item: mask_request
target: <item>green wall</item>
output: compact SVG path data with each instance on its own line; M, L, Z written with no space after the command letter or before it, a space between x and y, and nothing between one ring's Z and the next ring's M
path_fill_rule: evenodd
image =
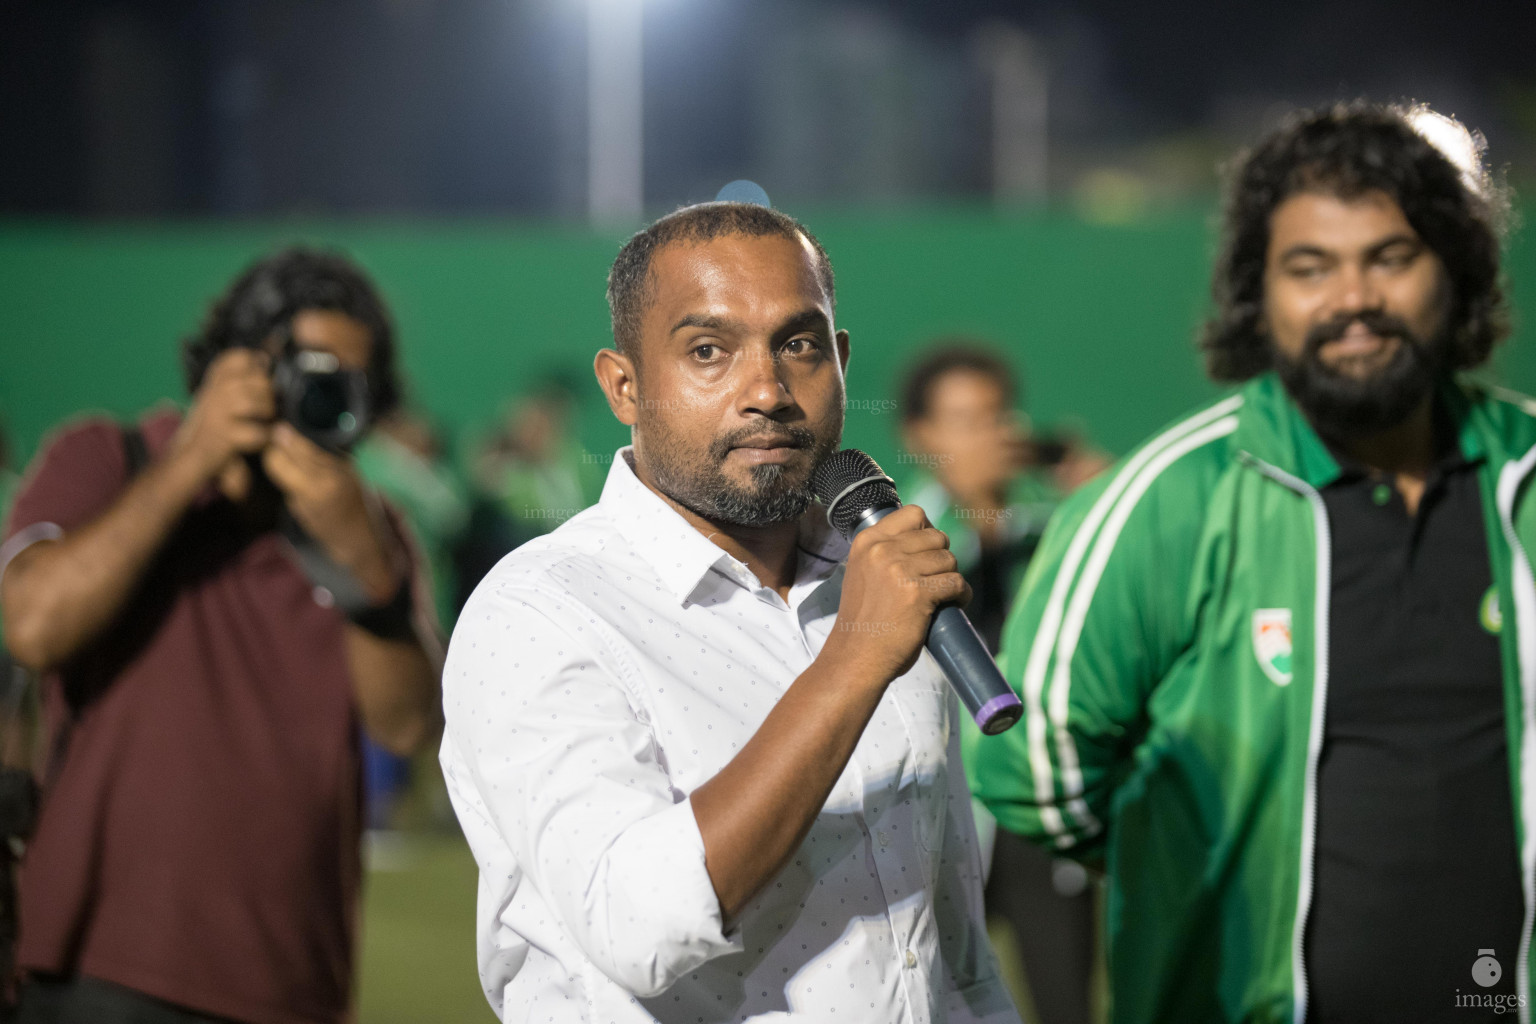
M52 425L85 409L125 415L163 397L179 397L178 341L195 328L209 299L253 257L293 240L336 244L352 252L379 279L399 321L405 363L415 396L452 432L475 428L492 416L502 401L554 370L568 373L583 389L582 443L604 452L624 441L590 379L590 355L608 341L603 278L622 237L567 227L510 223L259 223L163 225L0 224L0 413L23 460ZM834 258L839 292L838 323L853 336L846 442L887 458L895 449L895 398L901 366L937 334L969 333L997 341L1027 370L1027 406L1039 423L1073 420L1116 453L1215 390L1202 378L1191 338L1205 306L1212 238L1209 211L1193 210L1127 225L1090 224L1061 215L1002 217L983 210L953 209L878 215L831 214L806 218ZM1527 234L1516 237L1507 263L1518 310L1536 303L1536 246ZM1501 355L1499 377L1519 389L1536 390L1536 352L1517 341Z

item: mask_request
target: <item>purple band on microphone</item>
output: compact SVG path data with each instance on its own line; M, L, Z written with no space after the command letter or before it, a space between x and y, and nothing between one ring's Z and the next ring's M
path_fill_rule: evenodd
M978 726L984 727L996 714L1006 708L1021 706L1021 701L1016 694L1010 692L995 697L988 701L976 712L974 717Z

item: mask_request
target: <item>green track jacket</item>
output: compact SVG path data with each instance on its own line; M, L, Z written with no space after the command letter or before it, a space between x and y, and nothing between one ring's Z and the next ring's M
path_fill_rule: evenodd
M982 741L970 766L974 790L1004 826L1104 868L1108 876L1107 933L1114 1024L1305 1021L1308 987L1301 947L1312 893L1317 765L1328 698L1330 565L1329 521L1318 490L1339 475L1338 465L1276 380L1266 375L1161 432L1063 505L1048 529L1003 636L1003 668L1025 703L1026 718L1009 733ZM1521 1022L1529 1021L1533 877L1536 861L1536 594L1528 552L1536 551L1536 502L1527 497L1536 455L1536 402L1459 383L1444 388L1464 453L1477 458L1498 608L1514 610L1501 627L1510 767L1526 905L1517 976Z

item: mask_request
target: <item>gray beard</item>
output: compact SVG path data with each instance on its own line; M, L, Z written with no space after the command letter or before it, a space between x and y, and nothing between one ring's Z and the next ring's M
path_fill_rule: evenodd
M653 462L651 468L657 487L673 501L708 521L748 527L759 527L799 520L814 499L807 483L798 485L786 478L784 467L777 465L754 466L749 470L757 487L750 491L736 486L717 471L707 478L695 475L674 476L670 465Z
M770 464L753 466L748 470L754 484L747 488L730 481L721 468L734 442L760 432L745 430L712 441L708 451L692 458L680 459L673 456L677 449L666 432L651 431L652 443L645 445L648 466L658 489L676 504L711 522L748 527L761 527L799 520L813 500L809 471L799 480L792 478L783 465ZM812 469L840 443L841 422L832 436L822 440L806 427L794 426L782 428L800 448L809 452Z

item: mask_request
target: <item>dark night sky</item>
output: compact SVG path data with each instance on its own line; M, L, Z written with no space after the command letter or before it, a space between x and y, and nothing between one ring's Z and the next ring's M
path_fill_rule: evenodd
M581 206L583 54L581 0L164 0L152 3L20 0L0 8L0 213L139 215L307 211L572 214ZM1488 131L1515 165L1536 155L1536 3L1427 0L1303 0L1263 4L1189 0L1174 4L1127 0L834 3L809 0L648 0L646 31L647 194L668 201L751 161L764 147L763 82L801 73L795 66L765 66L765 40L801 24L812 37L829 18L860 17L900 36L909 63L963 59L967 39L983 24L1000 20L1024 28L1043 44L1052 67L1052 141L1094 155L1181 133L1243 139L1276 103L1305 104L1340 96L1423 99ZM982 186L965 167L928 168L928 191L964 193ZM920 134L918 145L954 145Z

